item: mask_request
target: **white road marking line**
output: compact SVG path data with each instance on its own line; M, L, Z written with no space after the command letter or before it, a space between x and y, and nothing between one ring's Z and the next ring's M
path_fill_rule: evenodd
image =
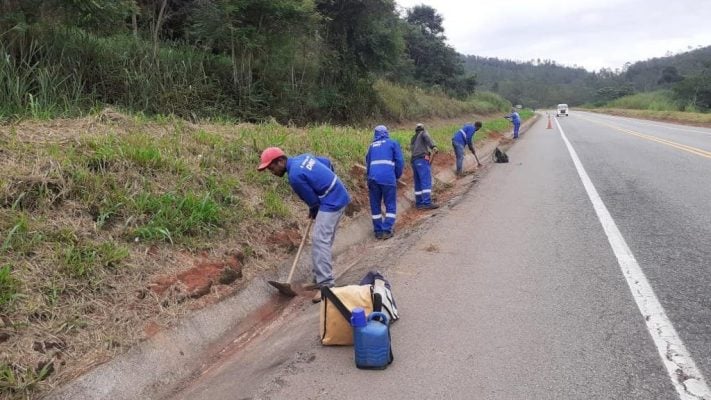
M704 378L665 312L643 272L585 170L576 152L567 138L557 120L556 121L558 128L574 163L580 178L591 201L624 276L641 313L645 319L647 328L655 344L675 388L681 400L711 400L711 391Z

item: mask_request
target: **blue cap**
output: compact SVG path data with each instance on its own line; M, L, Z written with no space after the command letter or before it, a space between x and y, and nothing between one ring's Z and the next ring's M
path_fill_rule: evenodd
M363 308L359 307L352 309L351 324L354 327L364 327L367 325L365 311Z
M375 133L379 133L388 134L388 131L386 126L382 125L379 125L375 127L374 131Z

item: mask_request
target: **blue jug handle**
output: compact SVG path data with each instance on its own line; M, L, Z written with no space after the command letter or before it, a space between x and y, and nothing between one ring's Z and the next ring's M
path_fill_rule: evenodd
M381 312L373 312L368 315L367 320L367 321L371 321L375 318L380 318L382 323L383 323L388 326L388 317L385 313Z

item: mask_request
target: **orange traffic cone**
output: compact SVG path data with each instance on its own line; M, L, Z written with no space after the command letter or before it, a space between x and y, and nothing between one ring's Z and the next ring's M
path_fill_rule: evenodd
M547 129L552 129L551 118L549 114L548 116L548 122Z

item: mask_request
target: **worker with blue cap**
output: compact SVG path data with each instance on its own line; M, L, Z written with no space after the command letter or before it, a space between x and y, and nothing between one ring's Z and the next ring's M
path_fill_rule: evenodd
M521 119L519 114L516 109L517 108L512 108L510 114L504 117L512 122L513 126L513 139L518 139L519 137L519 131L521 123Z
M365 158L367 182L374 233L377 239L390 239L393 235L396 218L397 196L397 181L402 175L404 163L403 155L399 143L389 137L389 133L385 125L379 125L374 130L373 140L369 147ZM385 206L385 216L382 212L383 202Z

